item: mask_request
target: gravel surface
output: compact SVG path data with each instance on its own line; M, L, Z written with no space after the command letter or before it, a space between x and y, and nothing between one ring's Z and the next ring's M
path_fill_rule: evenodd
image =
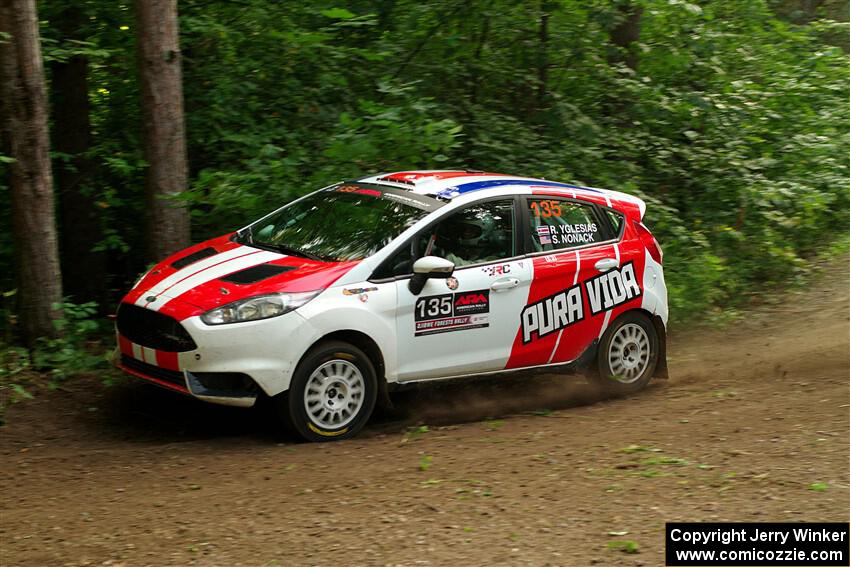
M693 331L671 337L669 381L655 381L646 391L627 399L602 400L577 377L544 376L431 387L398 395L395 412L377 417L358 439L332 444L298 444L279 436L267 411L213 407L133 381L103 390L95 379L77 381L13 407L0 431L0 565L226 566L483 565L663 565L664 521L847 521L850 517L850 478L848 462L850 411L850 262L840 262L806 292L789 293L782 304L758 309L724 331ZM617 542L634 542L638 553L619 551Z

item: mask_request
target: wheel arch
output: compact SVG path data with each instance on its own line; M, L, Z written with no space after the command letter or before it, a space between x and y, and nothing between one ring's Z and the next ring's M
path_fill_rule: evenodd
M659 359L653 376L656 378L665 379L669 379L667 360L667 338L666 327L661 317L643 308L636 308L627 311L619 316L618 319L627 313L634 312L639 312L649 319L655 329L659 339Z
M320 343L330 341L339 341L351 344L364 352L371 362L375 370L376 376L378 383L378 403L383 406L387 406L391 405L389 401L388 388L386 376L386 366L383 353L375 340L367 334L361 331L350 329L344 329L331 332L324 335L315 341L307 351L308 352Z

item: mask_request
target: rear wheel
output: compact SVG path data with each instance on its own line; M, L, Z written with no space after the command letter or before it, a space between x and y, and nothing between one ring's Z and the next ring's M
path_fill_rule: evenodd
M307 353L296 369L288 392L279 398L278 409L292 430L308 441L329 441L345 439L356 435L368 420L374 408L377 395L377 380L374 368L368 357L359 349L347 343L334 341L320 344Z
M613 395L627 394L640 390L646 386L654 374L659 358L659 338L654 326L647 316L638 312L629 312L620 317L604 334L600 342L597 357L597 373L595 377L600 385Z

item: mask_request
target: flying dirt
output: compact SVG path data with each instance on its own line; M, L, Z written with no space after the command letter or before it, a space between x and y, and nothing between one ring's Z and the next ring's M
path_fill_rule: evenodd
M850 471L847 459L850 442L850 264L845 257L815 279L809 290L787 293L784 303L759 307L722 330L671 331L669 380L655 380L646 391L625 399L604 399L577 376L544 376L431 387L399 393L393 410L377 417L357 439L333 444L301 444L273 436L265 412L211 406L130 380L104 390L96 379L76 381L12 408L0 433L0 563L5 566L90 565L158 566L163 565L663 565L664 521L848 521L850 506Z

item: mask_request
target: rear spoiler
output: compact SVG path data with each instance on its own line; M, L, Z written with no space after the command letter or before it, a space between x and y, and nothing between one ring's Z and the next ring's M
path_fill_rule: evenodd
M605 195L607 205L621 212L635 222L641 222L646 212L646 203L641 199L629 194L617 191L605 189L597 189Z

